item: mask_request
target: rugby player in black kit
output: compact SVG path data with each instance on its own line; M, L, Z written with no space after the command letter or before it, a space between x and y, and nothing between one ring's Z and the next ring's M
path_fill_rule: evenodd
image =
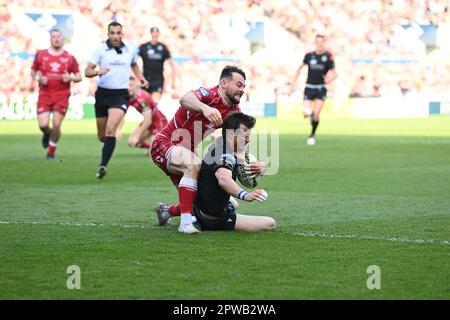
M168 48L165 44L159 41L159 29L155 27L150 28L151 36L151 41L144 43L140 45L138 54L142 58L143 64L143 70L145 79L149 82L149 86L146 90L152 95L152 99L157 103L158 103L164 90L164 65L166 61L169 63L171 71L171 85L172 93L175 89L175 66Z
M295 89L295 85L302 69L304 66L308 66L308 74L304 92L304 114L305 118L311 115L311 121L312 131L307 140L307 145L313 145L316 143L315 136L317 128L319 124L319 117L326 98L326 84L331 83L337 76L335 69L334 55L325 49L325 39L323 35L316 35L315 40L316 51L309 52L305 55L303 62L297 70L291 89L291 94Z
M236 208L230 201L230 196L249 202L256 200L262 202L267 199L267 193L261 189L256 189L251 192L244 190L235 182L237 174L236 169L238 160L243 158L246 146L249 142L251 130L254 126L256 121L255 117L238 112L233 112L225 119L222 129L222 135L211 145L202 162L200 174L198 180L198 192L193 208L193 212L202 230L233 230L254 232L259 231L267 231L275 229L276 223L273 218L262 216L250 216L235 213Z

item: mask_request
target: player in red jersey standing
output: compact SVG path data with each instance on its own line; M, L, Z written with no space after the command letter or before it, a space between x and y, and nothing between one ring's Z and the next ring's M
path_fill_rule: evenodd
M235 66L226 66L221 73L219 85L208 89L202 87L194 91L189 91L180 100L181 107L176 112L174 117L164 129L154 139L151 150L151 156L156 165L162 169L171 179L174 184L178 188L179 204L175 204L168 207L159 202L155 207L160 225L167 223L171 216L182 216L178 231L182 233L195 233L199 232L192 223L192 206L197 193L197 179L201 165L201 160L196 153L196 147L206 136L222 126L223 120L229 112L240 111L239 102L244 93L246 77L244 71ZM257 167L252 171L256 174L260 174L262 168Z
M143 120L129 138L128 143L130 147L138 147L148 149L151 147L151 143L147 139L147 138L156 136L168 123L167 119L163 113L158 109L156 104L149 93L140 88L140 84L136 80L134 76L130 76L129 91L130 98L129 102L129 106L134 107L137 111L143 115ZM117 131L116 136L121 136L120 127Z
M54 29L50 32L50 48L46 50L40 50L36 53L31 73L32 77L38 81L40 89L37 105L37 115L39 128L43 133L42 146L48 149L47 154L47 159L54 159L58 141L61 135L61 124L68 109L70 93L70 83L82 81L77 59L62 48L64 39L61 31ZM53 113L52 122L52 129L49 125L51 112Z

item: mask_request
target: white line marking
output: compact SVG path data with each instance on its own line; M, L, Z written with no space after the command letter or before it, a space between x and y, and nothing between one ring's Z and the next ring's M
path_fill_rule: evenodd
M343 234L329 234L314 232L296 232L292 234L296 236L307 237L329 238L346 239L376 240L382 241L403 242L409 243L428 244L437 244L450 245L450 240L421 239L413 239L405 237L389 237L365 235ZM36 225L49 225L72 226L102 227L112 227L148 229L161 229L160 226L145 224L114 224L92 223L64 222L48 222L42 221L22 222L0 221L0 224L13 224Z
M426 243L439 244L449 245L450 241L448 240L421 239L413 239L405 237L393 237L385 236L387 237L379 236L363 235L341 234L330 234L311 232L297 232L293 234L296 236L308 237L331 238L357 239L366 240L372 240L389 241L398 242L417 243L422 244Z
M158 226L149 225L145 224L114 224L92 223L88 223L66 222L47 222L43 221L21 222L0 221L0 224L13 224L36 225L50 225L73 226L77 226L100 227L110 227L133 228L142 228L140 229L149 228L158 228Z

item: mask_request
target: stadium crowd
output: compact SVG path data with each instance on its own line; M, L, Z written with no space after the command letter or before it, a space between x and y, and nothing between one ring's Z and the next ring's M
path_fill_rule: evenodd
M13 21L10 10L12 6L19 8L77 12L92 21L98 32L100 42L105 37L107 24L113 20L123 23L126 41L130 41L138 45L150 39L149 27L158 26L161 31L160 39L168 46L177 64L176 92L167 93L176 96L198 86L216 83L216 75L227 61L217 61L212 58L227 58L240 64L248 73L249 82L246 100L262 102L272 102L285 95L294 71L307 51L313 48L314 36L319 33L327 35L328 46L336 58L336 66L339 78L329 91L329 96L344 97L366 97L417 94L435 95L446 92L450 84L450 67L449 48L427 46L417 36L415 28L405 29L401 25L430 24L439 26L440 31L450 29L449 1L427 0L344 1L340 0L305 1L283 0L276 1L250 0L245 1L167 0L140 1L134 0L97 1L85 0L2 0L0 4L0 93L7 97L15 93L27 94L36 92L37 88L29 75L33 55L37 49L32 40L20 31L20 27ZM286 30L298 44L298 61L272 64L269 56L265 61L254 59L252 45L242 37L234 37L224 33L217 23L224 13L242 18L247 21L256 21L265 18ZM92 95L96 84L84 78L81 84L74 85L75 94ZM81 47L71 47L73 55L88 49ZM80 60L82 69L86 61Z

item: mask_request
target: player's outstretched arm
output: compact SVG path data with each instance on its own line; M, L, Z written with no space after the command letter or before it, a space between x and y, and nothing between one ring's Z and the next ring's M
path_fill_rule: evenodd
M218 128L222 123L222 118L220 112L216 109L209 106L200 101L195 94L191 91L184 94L180 100L180 105L184 108L190 111L195 112L202 112L206 119Z
M215 174L218 181L220 187L226 192L232 196L236 197L242 200L249 202L256 200L263 202L267 199L267 192L261 189L257 189L251 192L248 192L242 189L232 178L232 173L230 169L224 168L219 168Z

